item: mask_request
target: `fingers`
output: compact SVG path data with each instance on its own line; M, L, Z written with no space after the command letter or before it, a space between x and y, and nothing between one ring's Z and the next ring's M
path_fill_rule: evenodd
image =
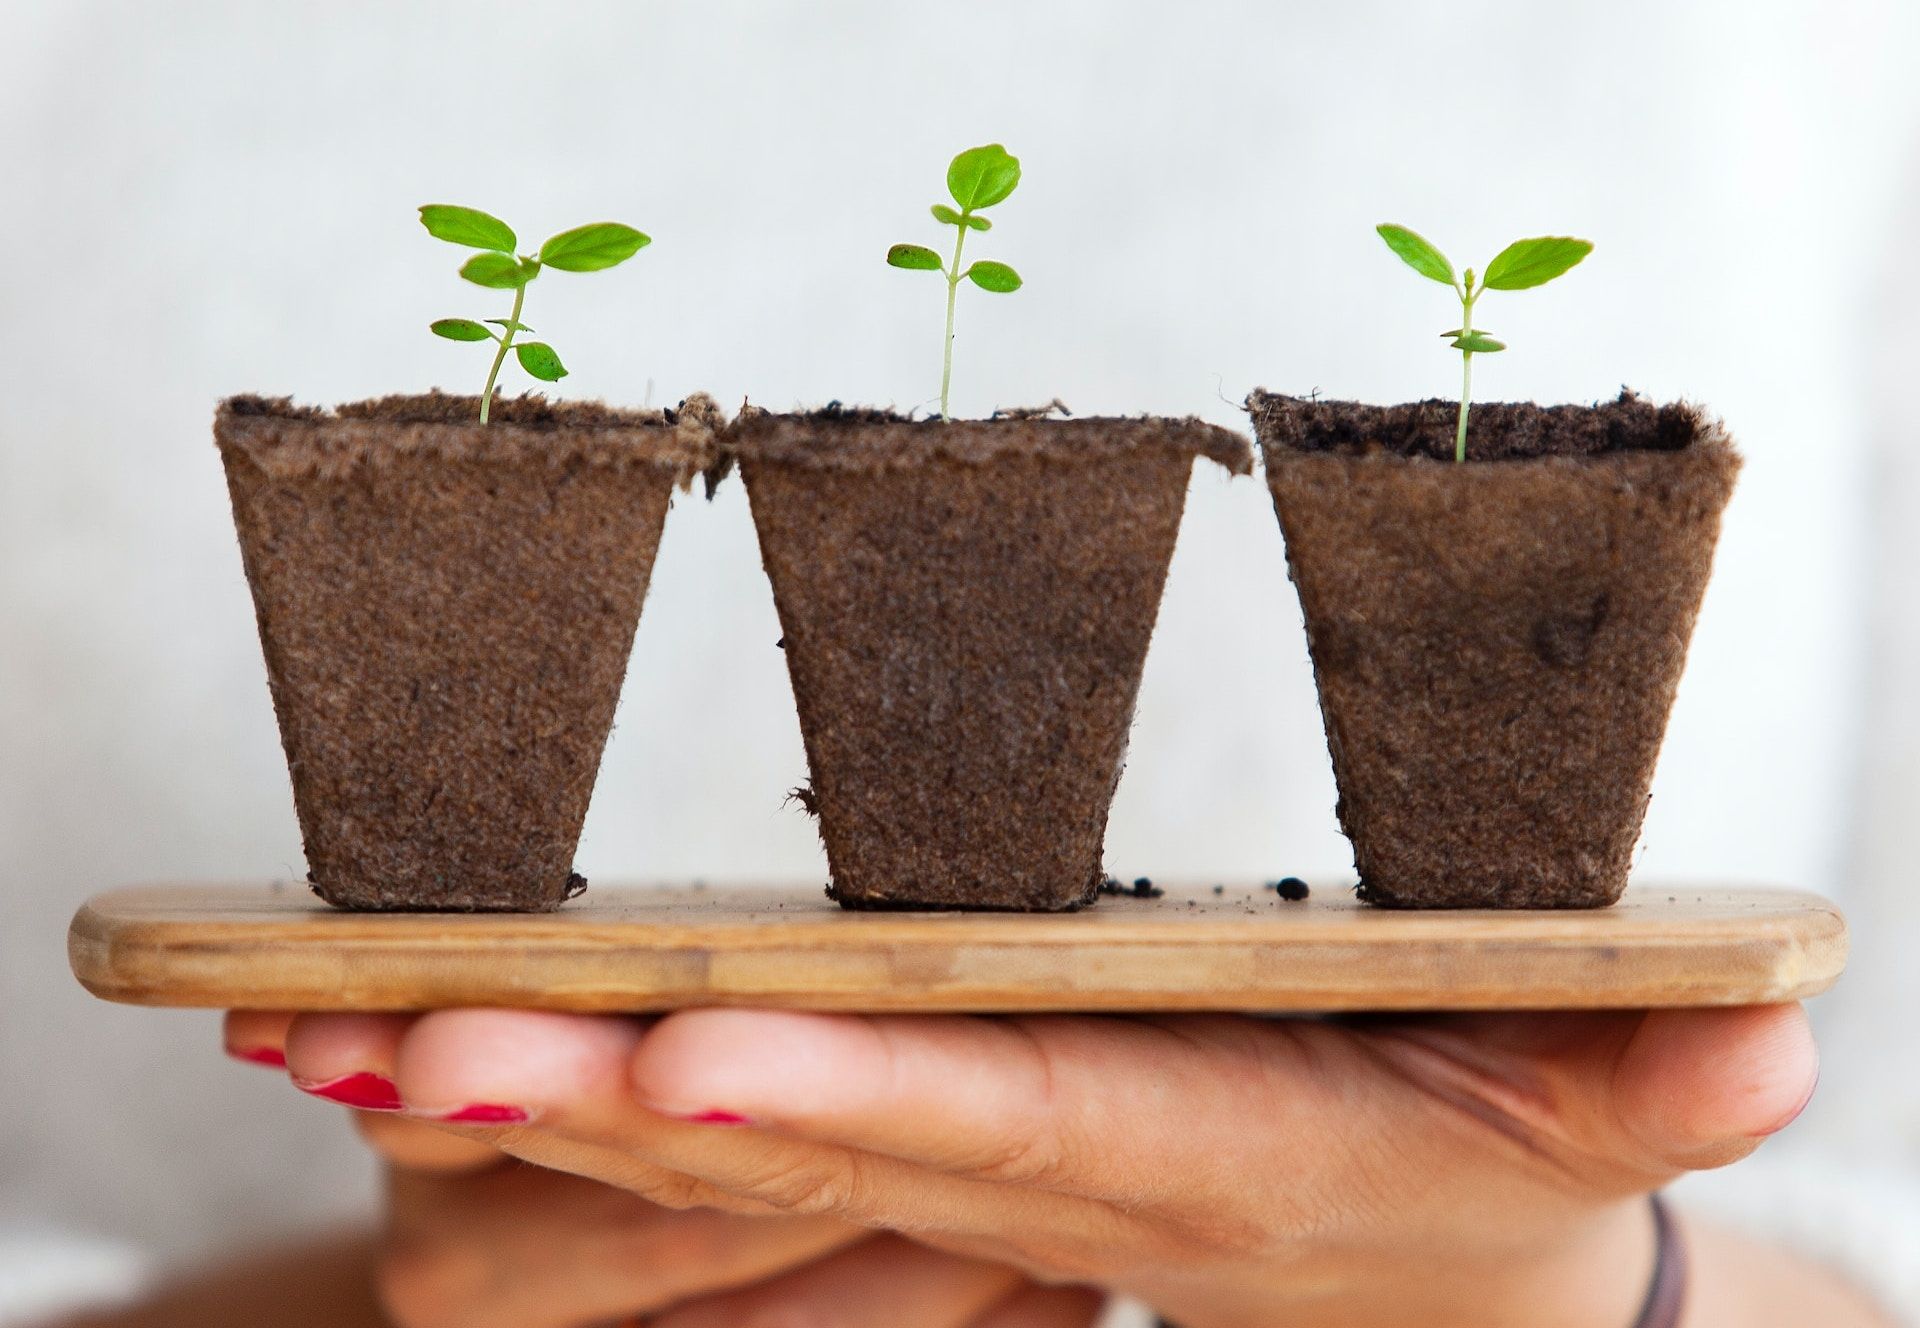
M1210 1186L1240 1186L1239 1164L1251 1145L1270 1155L1275 1142L1260 1126L1282 1114L1311 1129L1315 1099L1328 1085L1311 1074L1289 1026L1231 1018L1195 1017L1162 1021L1092 1017L974 1018L951 1016L874 1016L709 1010L668 1015L644 1039L632 1065L636 1092L662 1112L694 1118L713 1113L747 1118L791 1136L877 1153L975 1180L1025 1185L1130 1205L1150 1204Z
M1819 1067L1805 1013L1796 1004L1760 1007L1600 1013L1470 1015L1433 1017L1377 1027L1372 1034L1382 1055L1414 1085L1552 1149L1602 1192L1624 1194L1656 1188L1686 1170L1724 1165L1750 1153L1764 1138L1791 1123L1810 1098Z
M1623 1126L1658 1158L1677 1170L1724 1166L1749 1154L1767 1137L1790 1125L1810 1101L1818 1080L1819 1056L1804 1009L1796 1004L1739 1009L1658 1011L1648 1014L1620 1058L1610 1085Z
M382 1300L399 1328L568 1328L653 1311L687 1299L761 1281L865 1238L863 1231L815 1219L745 1219L709 1211L671 1212L609 1187L538 1168L515 1167L468 1177L397 1176L391 1191L390 1242L378 1271Z
M397 1112L403 1108L393 1081L393 1055L402 1034L416 1018L406 1015L346 1014L342 1015L305 1015L295 1018L286 1035L286 1057L291 1078L303 1091L362 1111Z
M835 1324L837 1328L972 1328L982 1314L1004 1301L1023 1280L1009 1268L932 1251L894 1236L880 1236L821 1261L759 1285L703 1299L658 1317L649 1328L730 1328L753 1323Z
M223 1028L224 1049L228 1055L238 1060L270 1067L283 1067L287 1064L284 1047L287 1030L294 1017L291 1013L239 1010L226 1012Z
M629 1188L667 1205L714 1204L737 1210L814 1214L913 1232L953 1232L1057 1247L1073 1267L1137 1235L1140 1223L1104 1204L1005 1188L928 1171L908 1162L842 1147L773 1136L723 1112L698 1112L677 1120L642 1106L633 1093L630 1065L644 1035L638 1026L616 1033L606 1018L504 1011L455 1011L426 1016L411 1027L397 1053L397 1076L405 1099L439 1107L470 1100L513 1105L530 1120L491 1133L503 1149L533 1161Z

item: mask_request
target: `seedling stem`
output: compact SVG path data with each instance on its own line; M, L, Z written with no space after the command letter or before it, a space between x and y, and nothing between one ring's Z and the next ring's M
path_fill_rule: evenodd
M961 270L960 263L968 226L957 226L956 242L951 263L945 274L948 291L946 305L945 335L940 404L942 420L950 419L949 404L953 354L955 311Z
M568 375L554 348L543 342L515 343L519 330L533 331L521 321L527 285L546 267L575 272L597 271L620 264L650 242L649 236L621 223L592 223L551 236L536 255L516 255L517 239L513 230L498 218L475 209L434 203L418 209L423 226L436 238L480 251L459 269L463 279L489 289L513 289L514 297L509 318L484 320L501 328L497 334L481 322L462 318L439 319L429 326L434 334L453 341L495 341L497 346L480 400L479 422L490 423L490 408L508 349L514 349L521 367L538 380L552 382Z
M1018 289L1022 283L1017 273L1006 264L983 259L965 268L961 266L967 231L991 229L991 222L976 212L1003 201L1017 186L1020 176L1019 162L996 143L963 151L951 161L946 184L959 210L939 202L929 210L938 222L956 227L957 234L951 262L943 264L937 253L924 245L894 244L885 255L889 265L904 269L940 271L947 285L940 405L941 420L950 420L950 393L958 283L965 279L990 292L1007 293Z
M516 289L512 308L507 326L498 338L498 349L493 359L482 396L479 418L482 424L489 423L490 407L496 388L496 382L508 350L520 325L520 320L526 287L522 285Z
M1467 431L1471 397L1471 374L1473 350L1462 348L1463 361L1461 397L1456 435L1455 462L1460 463L1465 461ZM1473 334L1472 319L1474 305L1479 293L1474 290L1475 273L1471 267L1464 272L1464 287L1456 287L1462 301L1461 340L1469 342Z
M1451 287L1461 302L1460 327L1441 334L1462 354L1462 382L1455 443L1455 463L1465 462L1472 384L1472 360L1475 353L1494 353L1506 349L1505 343L1473 328L1473 311L1478 298L1489 289L1516 290L1541 285L1559 276L1584 259L1594 246L1587 240L1561 236L1538 237L1516 241L1497 254L1479 278L1470 266L1458 280L1448 259L1425 238L1403 226L1384 222L1375 229L1390 249L1418 274Z

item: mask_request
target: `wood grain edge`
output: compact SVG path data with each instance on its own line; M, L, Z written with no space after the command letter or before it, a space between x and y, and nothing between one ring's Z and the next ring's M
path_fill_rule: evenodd
M1509 993L1475 989L1435 971L1382 983L1377 963L1367 973L1366 954L1320 956L1309 971L1254 977L1274 946L1209 940L1133 942L1112 936L1067 950L1055 942L1026 946L990 942L977 946L1000 964L1018 956L1034 966L1020 981L973 981L927 970L925 954L913 947L844 947L837 952L850 972L829 988L818 971L820 950L801 944L755 946L723 955L724 980L715 982L713 950L644 948L620 956L618 946L591 946L598 960L620 959L631 966L617 983L579 982L578 953L559 949L532 956L520 983L502 984L491 966L478 982L459 976L463 952L449 947L384 941L347 956L294 940L263 944L251 924L236 924L233 938L183 942L177 924L108 918L88 905L77 913L69 930L69 963L82 986L101 999L127 1004L196 1007L418 1009L484 1003L591 1012L644 1011L698 1005L778 1005L786 1008L959 1011L1071 1010L1377 1010L1517 1008ZM1738 1005L1803 999L1830 988L1844 967L1848 944L1844 917L1816 895L1818 906L1775 922L1791 934L1775 940L1693 938L1639 948L1641 959L1672 951L1653 977L1611 986L1599 999L1588 988L1607 979L1591 960L1569 972L1562 943L1544 937L1517 945L1491 942L1503 959L1549 970L1532 987L1536 1008L1636 1008L1646 1005ZM1192 963L1210 972L1206 981L1091 984L1078 980L1087 967L1166 973ZM1742 969L1740 980L1700 981L1709 959ZM649 975L646 996L633 995L634 968L680 969ZM781 975L782 961L815 965L805 980ZM380 971L412 971L397 990ZM1222 968L1247 974L1234 985L1218 982ZM1317 939L1305 948L1338 952L1341 944ZM1391 945L1376 938L1356 948Z

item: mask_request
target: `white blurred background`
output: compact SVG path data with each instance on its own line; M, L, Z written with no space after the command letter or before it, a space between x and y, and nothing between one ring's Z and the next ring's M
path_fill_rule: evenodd
M455 278L462 252L426 237L413 208L437 200L493 210L529 240L590 219L630 221L656 243L612 274L550 274L530 289L526 315L573 369L559 393L659 404L705 389L727 404L926 403L938 392L940 283L883 266L892 241L935 242L945 162L959 148L999 139L1023 159L1024 182L976 246L1028 279L1012 298L962 292L955 407L968 414L1060 396L1079 413L1193 413L1233 426L1252 386L1393 401L1453 392L1449 296L1399 267L1370 231L1382 219L1415 225L1465 265L1520 235L1562 230L1596 239L1595 257L1551 288L1490 298L1479 313L1514 349L1479 366L1483 398L1694 397L1723 415L1748 455L1647 821L1642 877L1799 883L1840 896L1862 935L1856 971L1826 1006L1828 1090L1801 1132L1816 1181L1857 1163L1888 1178L1920 1152L1911 1034L1876 1015L1920 998L1895 955L1920 939L1920 907L1904 899L1904 827L1920 796L1920 634L1913 368L1919 361L1920 11L1904 0L1482 0L1289 6L1257 0L559 4L6 0L0 99L0 1011L0 1229L86 1232L174 1261L369 1207L374 1173L336 1113L219 1057L213 1016L107 1008L67 978L61 934L92 890L138 880L300 876L300 845L208 420L218 397L248 390L325 403L435 386L477 392L486 355L427 334L431 318L504 316L505 301ZM1265 488L1208 470L1196 476L1108 842L1112 869L1180 878L1349 877L1300 624ZM747 508L739 486L672 512L579 860L589 878L824 879L810 823L781 800L805 767Z

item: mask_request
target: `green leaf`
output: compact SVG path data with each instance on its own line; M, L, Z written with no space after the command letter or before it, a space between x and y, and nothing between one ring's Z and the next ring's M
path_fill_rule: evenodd
M977 286L988 291L998 293L1010 293L1019 289L1023 281L1014 269L1005 264L988 260L981 260L971 265L966 275Z
M651 242L650 237L627 225L609 222L588 224L558 234L543 242L539 257L544 264L566 271L579 272L603 270L625 261Z
M1582 261L1595 247L1590 241L1565 236L1548 236L1519 240L1509 245L1498 254L1487 267L1483 281L1485 288L1515 290L1539 286L1560 276Z
M1490 353L1502 351L1508 348L1505 343L1479 332L1473 332L1456 338L1451 342L1452 348L1475 353Z
M965 223L970 229L983 232L991 229L993 223L987 218L976 215L967 215L964 219Z
M529 325L509 319L490 318L483 321L487 323L499 326L506 329L531 332L536 330Z
M459 271L461 277L475 284L492 289L514 289L526 285L538 271L537 265L529 266L509 253L488 252L479 254L468 260Z
M440 239L473 248L510 252L516 247L517 241L514 231L501 220L479 210L451 205L433 204L419 207L420 220L430 234Z
M1390 249L1415 271L1435 281L1452 286L1455 282L1455 275L1449 260L1433 245L1423 237L1406 227L1384 222L1376 227L1377 232Z
M923 246L908 244L895 244L887 251L886 260L889 265L899 268L917 270L942 270L942 264L938 255L932 250Z
M943 224L959 226L965 223L961 214L942 202L932 205L930 210L933 217Z
M1020 179L1020 163L998 143L969 149L959 154L950 163L947 179L950 194L963 210L971 211L993 206L1012 194Z
M566 376L568 372L550 345L540 342L518 344L515 348L519 363L526 372L537 379L549 382L557 381Z
M436 335L451 340L469 342L493 339L494 335L478 322L466 319L449 318L438 320L430 324L430 330Z

